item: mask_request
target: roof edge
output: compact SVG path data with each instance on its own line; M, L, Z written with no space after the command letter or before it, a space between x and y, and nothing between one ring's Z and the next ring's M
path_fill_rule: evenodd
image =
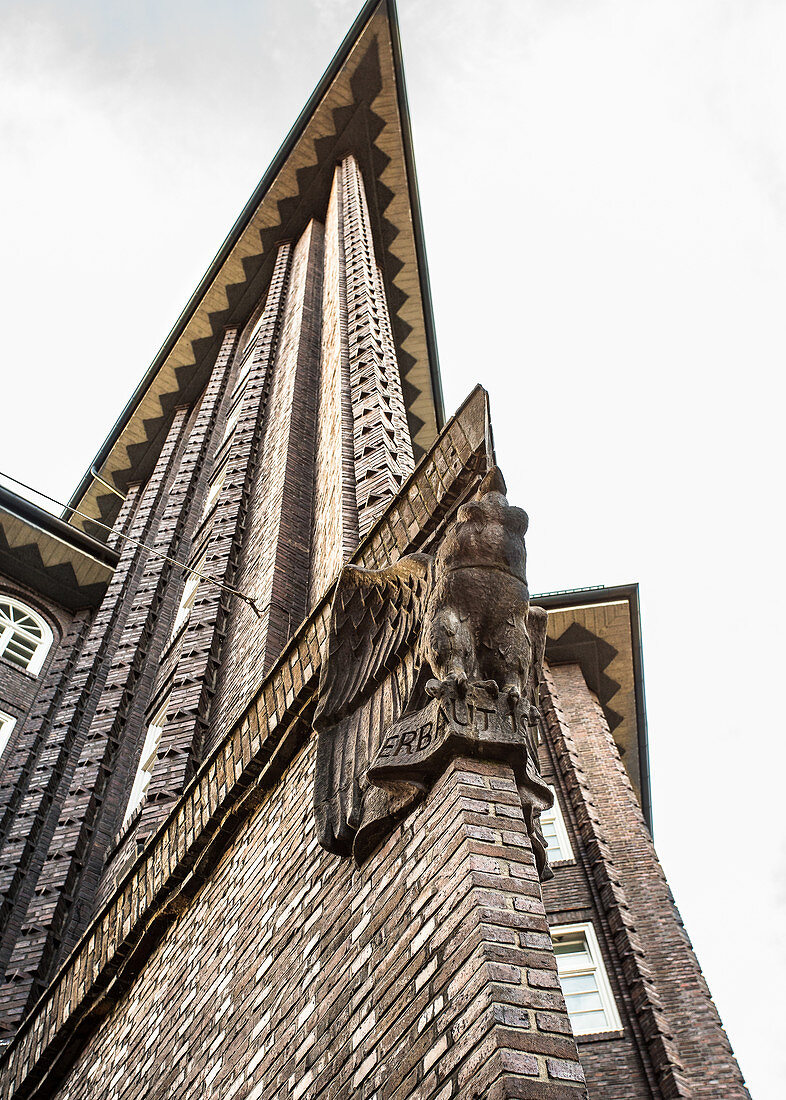
M18 517L34 528L66 544L79 552L88 555L114 571L119 559L119 554L104 543L94 538L4 486L0 484L0 508Z
M531 595L531 602L548 610L561 610L624 600L629 604L630 614L637 734L642 812L649 831L653 833L651 781L646 703L643 667L643 654L640 604L638 583L607 587L601 586Z
M433 398L438 431L445 425L444 407L436 344L432 305L412 147L411 130L404 78L397 12L395 0L366 0L358 15L311 95L188 301L145 374L137 386L70 498L61 518L71 515L95 479L94 470L101 470L116 443L207 292L253 217L254 213L304 132L311 117L349 56L357 40L378 9L384 6L388 16L393 46L393 59L417 258Z

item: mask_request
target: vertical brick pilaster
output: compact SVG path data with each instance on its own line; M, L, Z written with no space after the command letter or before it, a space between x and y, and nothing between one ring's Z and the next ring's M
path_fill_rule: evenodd
M355 158L349 155L340 166L342 202L340 227L345 271L349 380L353 414L353 432L356 490L360 536L365 535L414 467L412 447L390 327L389 312L375 256L368 209L362 177Z
M427 1022L413 1048L396 1056L401 1085L392 1095L401 1100L413 1093L417 1081L419 1097L449 1100L504 1100L514 1097L536 1100L578 1100L586 1095L583 1074L559 982L539 882L514 776L508 765L461 759L452 762L415 819L408 880L418 895L419 928L409 951L423 950L421 975L415 978L415 991L426 982L431 999L420 1020Z
M310 601L313 605L415 467L413 453L383 280L376 261L363 179L354 156L348 156L336 167L325 226L325 263L317 451L317 475Z
M325 225L322 319L317 422L317 443L313 540L310 587L310 604L314 605L342 566L356 549L359 540L355 472L354 436L350 379L346 297L346 268L341 227L343 223L343 192L340 165L334 175Z
M636 1005L663 1076L674 1075L665 1056L672 1052L671 1065L679 1058L679 1073L695 1099L710 1100L722 1095L725 1100L749 1100L749 1095L663 873L637 801L606 720L578 665L553 667L547 675L552 695L551 727L568 776L574 778L574 797L580 797L582 825L596 834L601 844L595 873L604 872L618 884L614 893L606 892L612 914L621 906L617 927L628 967L626 975L631 988L637 988L630 963L639 960L646 973ZM681 1095L666 1085L663 1096Z
M41 730L42 745L33 765L26 791L4 839L0 862L14 865L16 871L4 899L4 928L9 943L14 943L14 951L0 991L0 1036L10 1037L24 1011L40 961L39 946L18 935L56 823L57 806L68 788L82 740L104 678L118 626L124 617L126 586L138 563L139 549L126 543L100 608L93 618L76 660L69 669L68 681L52 713L45 716L46 727ZM138 485L128 491L128 509L134 509L140 493Z
M118 741L114 726L117 698L128 678L130 651L123 650L122 639L127 627L135 635L149 610L134 605L133 594L142 580L149 555L138 543L145 543L157 524L160 503L186 420L185 410L179 411L145 490L130 491L126 512L134 515L128 532L135 541L123 543L119 564L73 669L69 686L53 719L22 807L23 814L34 815L33 829L23 815L15 820L7 843L21 847L19 862L27 871L19 879L17 896L9 900L20 930L9 959L5 982L0 989L0 1016L7 1033L12 1032L45 983L58 959L63 933L74 903Z
M40 755L53 747L47 743L50 727L66 692L90 626L90 614L82 611L74 617L62 638L19 737L4 756L0 792L0 923L3 933L0 949L0 973L5 973L14 939L18 933L21 914L14 920L16 901L30 871L35 846L27 843L30 834L38 833L49 812L48 788L51 777L37 767Z
M157 555L149 557L134 597L134 603L115 658L116 665L127 668L127 675L110 676L89 735L91 740L100 739L99 715L110 730L110 744L118 747L105 797L105 810L97 825L91 872L94 880L84 893L94 895L103 870L103 858L121 822L145 733L145 708L153 690L156 671L175 606L170 593L182 584L184 572L171 562L185 559L206 480L206 467L212 436L237 342L237 329L227 329L205 390L193 417L185 408L175 414L188 422L186 439L180 450L160 511L160 517L151 544ZM105 888L111 887L112 873L103 884Z
M632 1022L637 1034L637 1042L655 1093L665 1099L693 1097L669 1022L665 1016L650 964L643 949L624 888L616 868L583 766L582 757L572 729L561 706L558 684L563 672L559 669L544 668L545 691L542 706L548 729L549 738L569 790L573 810L579 828L584 858L591 871L600 910L607 924L621 965L626 987L633 992L634 1016Z
M261 445L262 449L246 516L244 537L235 584L255 601L259 616L247 605L235 604L223 655L219 691L210 725L227 730L307 612L316 437L316 401L321 313L323 227L312 220L294 249Z
M214 585L202 583L187 623L170 642L166 658L169 669L155 687L155 695L168 692L167 722L161 738L158 758L138 827L139 836L147 835L160 823L183 788L190 767L203 751L208 712L215 693L218 662L224 649L229 607L235 612L239 601ZM226 461L226 476L206 531L197 532L196 545L188 564L194 565L204 552L203 573L236 588L240 547L247 521L247 510L261 449L261 436L288 283L292 248L288 243L280 246L263 313L250 348L243 353L252 357L236 427L229 438L218 441L217 461ZM220 737L222 726L216 721L214 742Z

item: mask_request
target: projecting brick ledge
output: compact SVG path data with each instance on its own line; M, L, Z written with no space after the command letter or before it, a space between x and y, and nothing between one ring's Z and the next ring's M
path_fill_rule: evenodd
M206 880L237 829L273 785L310 734L307 712L317 683L329 622L331 588L292 638L241 719L207 761L85 934L0 1059L0 1098L52 1095L93 1027L124 994L164 932ZM355 564L376 568L427 544L457 502L474 488L485 469L489 443L487 394L478 386L447 425L387 511L372 528L354 556ZM560 1077L557 1062L548 1073Z

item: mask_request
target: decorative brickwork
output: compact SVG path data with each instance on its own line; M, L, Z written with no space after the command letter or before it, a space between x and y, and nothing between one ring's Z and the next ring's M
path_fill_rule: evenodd
M664 1098L687 1097L691 1095L671 1030L664 1016L650 966L640 943L624 890L614 865L581 763L573 733L560 709L551 672L547 669L544 674L548 690L545 712L551 745L558 758L565 758L562 766L587 862L591 869L595 895L600 912L605 920L624 974L626 987L633 992L635 1015L631 1022L638 1027L643 1038L641 1052L647 1054L655 1094Z
M103 815L95 844L96 855L95 876L102 877L104 859L125 811L130 783L138 764L146 727L144 719L146 705L152 694L153 682L175 608L182 571L159 558L150 562L136 595L140 607L157 605L159 625L157 636L149 639L144 667L140 668L134 692L133 717L128 716L127 724L130 728L124 739L107 793L107 803L114 799L114 805ZM206 391L193 417L168 489L153 547L161 555L174 560L184 559L198 517L194 505L204 494L208 454L219 408L224 392L237 337L236 330L229 330ZM180 794L184 784L181 756L190 757L190 753L169 745L169 751L162 757L140 821L133 822L101 883L97 897L98 905L109 895L129 858L135 856L138 837L149 834L151 827L144 819L146 810L155 813L158 802Z
M583 846L593 867L605 911L623 963L627 988L634 992L633 1004L657 1068L662 1096L687 1095L703 1100L749 1100L749 1095L671 895L626 772L599 703L589 690L578 664L553 667L549 676L554 705L550 713L550 742L554 747L571 790L571 801L581 828ZM596 1047L598 1081L606 1080L608 1068ZM590 1088L594 1075L588 1068ZM683 1092L676 1091L678 1078Z
M26 584L59 637L37 679L0 661L0 700L18 720L0 772L0 1042L0 1100L192 1100L583 1100L750 1100L676 911L607 721L648 807L646 736L636 597L551 593L546 610L529 607L524 570L525 513L508 506L495 462L487 395L478 387L444 429L421 229L393 0L371 0L74 497L89 516L116 520L106 546L3 490L0 557L8 585ZM542 771L565 817L556 838L565 845L550 883L537 816L552 800ZM356 602L336 579L347 560L359 594ZM550 647L538 704L538 673L548 633Z
M315 844L312 818L304 809L312 776L312 746L306 747L245 826L207 884L167 934L129 994L112 1013L58 1095L64 1100L86 1100L100 1090L103 1100L161 1095L256 1098L351 1098L376 1095L396 1100L466 1097L571 1100L587 1095L557 980L535 871L512 775L506 767L456 760L426 803L361 872L328 856Z
M23 1026L0 1064L0 1096L23 1095L54 1066L60 1053L73 1058L79 1033L120 993L119 974L128 976L147 958L156 940L201 885L262 793L277 783L290 760L311 733L308 724L298 718L315 689L327 633L329 603L326 596L293 638L270 672L247 713L207 761L113 897L86 932L78 948ZM446 427L431 452L361 545L355 560L370 567L423 545L444 522L459 500L475 489L486 466L486 398L478 389Z
M342 235L339 230L343 222L343 198L340 166L334 175L325 225L325 232L321 346L314 517L311 566L310 601L313 606L357 547L359 539L355 473L354 440L347 326L346 293L346 266Z
M247 604L234 607L222 656L218 693L211 715L212 737L221 736L251 697L264 675L306 614L307 606L315 451L315 433L322 280L323 226L312 221L294 249L262 432L260 460L254 474L244 525L243 543L234 583L257 603L258 615Z
M16 818L7 845L23 849L15 854L19 866L44 857L39 874L27 873L18 897L9 896L7 902L24 915L10 958L5 982L0 992L0 1009L4 1026L9 1032L37 998L57 962L74 903L78 897L103 799L139 669L137 654L155 620L156 602L152 592L143 591L136 602L132 596L148 574L161 581L161 562L134 543L127 542L102 605L96 615L47 736L46 751L41 754L21 808L23 816ZM161 501L187 416L183 409L175 420L156 467L136 506L131 531L135 540L144 543L157 526ZM45 815L61 784L66 791L56 823Z
M45 791L44 777L50 780L48 759L40 762L41 755L47 751L49 729L66 692L90 624L90 613L82 612L75 615L61 636L56 638L54 650L38 681L33 681L19 670L9 668L10 687L18 704L20 700L16 681L25 676L34 699L28 715L20 714L12 740L4 753L0 786L0 891L3 901L0 910L0 926L3 930L0 964L4 974L23 916L21 904L15 907L32 867L35 847L25 844L28 833L41 829L52 807L51 797L40 797Z
M342 199L340 215L345 274L350 392L353 406L355 479L360 536L366 534L413 468L412 448L390 328L390 321L381 278L376 264L368 210L362 178L354 157L350 156L343 161L339 169Z

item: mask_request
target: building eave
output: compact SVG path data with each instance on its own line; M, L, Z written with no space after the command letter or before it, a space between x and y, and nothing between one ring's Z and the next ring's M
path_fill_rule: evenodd
M0 573L10 581L14 581L71 610L97 606L103 597L118 560L118 554L113 550L0 484Z
M631 781L639 797L643 814L648 827L652 833L652 804L645 689L644 683L641 620L638 583L607 587L603 586L533 595L531 602L548 610L552 624L560 612L560 634L564 637L567 629L574 624L586 628L588 624L582 610L625 604L628 610L629 644L619 651L616 659L626 665L632 689L633 707L629 709L622 692L599 700L609 719L613 715L621 720L619 729L612 729ZM550 626L547 653L557 660L570 658L570 649L558 652L554 630ZM635 729L636 761L632 768L624 733L626 726ZM594 621L590 632L601 642L611 644L611 635ZM597 690L596 684L589 683L593 690Z
M278 208L300 202L302 208L294 218L279 217L282 240L314 212L300 190L303 176L314 177L319 156L311 151L318 146L326 159L342 145L338 131L333 144L318 132L331 112L348 111L347 86L356 75L375 42L380 53L380 93L365 107L382 126L380 146L389 140L389 153L369 138L368 163L378 165L374 181L366 181L376 200L371 203L375 241L389 293L394 333L402 371L402 383L418 456L428 448L445 422L429 282L396 11L394 0L368 0L158 353L73 494L63 518L82 528L86 522L69 510L75 508L105 522L114 518L120 499L102 486L100 478L123 494L129 484L148 475L151 456L157 452L174 406L195 400L202 388L214 345L227 324L244 325L254 307L242 288L254 284L259 294L265 290L265 263L272 261L270 243L260 239L260 232L274 238ZM305 161L283 186L282 179L299 153Z

